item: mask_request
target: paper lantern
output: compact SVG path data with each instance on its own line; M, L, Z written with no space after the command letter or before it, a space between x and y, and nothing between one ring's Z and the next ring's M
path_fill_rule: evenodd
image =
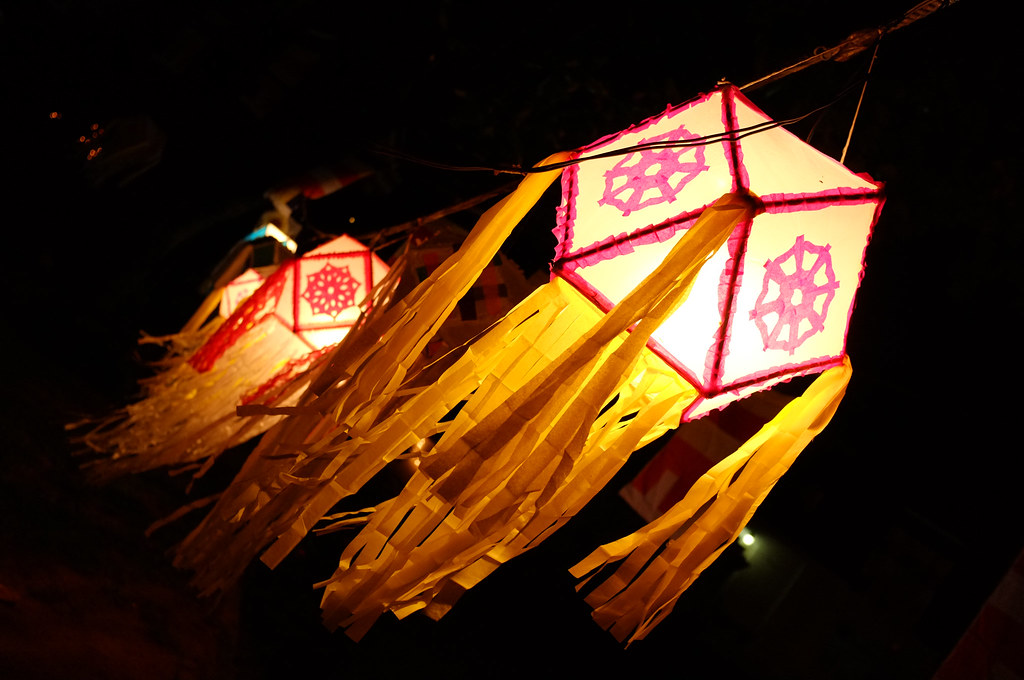
M284 405L292 403L301 390L290 382L344 337L374 301L383 302L387 287L374 290L385 278L389 268L362 243L343 235L298 258L281 265L262 285L233 311L185 361L174 364L146 382L146 396L77 439L90 450L102 456L86 463L87 472L98 482L120 475L163 467L195 467L203 460L202 474L220 452L266 430L275 419L237 419L235 412L238 405L256 400ZM250 285L253 277L244 275L238 286Z
M265 223L246 236L243 242L246 243L258 242L262 239L269 239L279 244L293 254L297 252L298 246L296 242L279 228L274 222L274 220L280 221L284 223L290 220L289 214L275 214L271 213L265 216L271 218Z
M169 352L169 356L155 364L165 369L176 363L183 356L188 356L205 342L216 326L215 320L210 319L216 309L221 319L226 318L274 272L281 263L292 258L297 248L296 243L268 220L287 221L280 214L265 213L262 224L233 246L217 265L207 283L210 292L178 333L156 338L144 335L142 342L160 344Z
M700 396L684 415L687 421L778 382L840 364L845 352L846 332L863 269L865 248L883 202L881 185L855 174L777 126L734 87L726 86L579 151L583 158L641 145L641 150L574 165L563 174L563 203L558 216L558 253L552 269L604 310L621 300L685 233L704 208L725 192L750 190L761 201L764 210L730 237L729 245L701 270L688 301L652 335L651 348L698 390Z
M593 192L582 167L596 162L579 153L554 155L548 162L578 160L582 169L566 171L567 200L559 218L561 240L553 278L483 334L437 366L415 368L415 359L511 229L555 177L553 170L529 175L515 192L482 217L466 245L360 339L336 352L313 380L305 401L260 442L259 459L289 462L271 478L245 477L236 493L181 547L176 564L196 570L196 584L207 591L222 587L265 547L263 562L276 566L320 520L364 524L343 552L337 572L323 584L324 621L358 639L387 610L401 617L420 610L437 619L466 591L505 561L539 544L582 508L614 475L632 452L692 416L793 375L831 367L814 391L802 397L744 449L744 464L757 473L744 478L746 501L708 496L718 518L743 520L796 453L828 421L849 375L841 347L796 354L806 340L798 336L783 349L789 359L779 364L773 340L751 345L748 335L729 335L746 308L745 253L768 254L784 270L798 231L827 253L818 224L863 204L853 281L839 280L843 291L856 288L865 241L880 202L880 191L786 133L780 142L748 144L734 133L721 163L709 147L698 164L680 160L693 149L673 148L657 164L667 167L663 183L674 195L649 203L645 188L658 168L623 151L611 166L641 165L629 180L640 189L639 198L622 198L611 221L582 206ZM420 464L400 494L359 515L328 515L338 501L356 492L389 461L414 455ZM704 320L710 309L725 328L684 329L702 338L696 345L716 348L707 373L688 371L679 355L689 358L661 329L683 330L677 319ZM757 157L766 150L788 154L798 178L845 180L796 192L796 182L768 181L769 202L751 192L753 168L786 168ZM767 120L750 105L721 104L716 131L736 130L736 121ZM655 221L640 213L676 201L684 188L697 201ZM698 542L678 551L704 565L721 543ZM740 102L737 91L726 87L677 110L685 113L708 101ZM584 276L589 268L619 278L608 286ZM728 541L740 527L722 520L715 537ZM762 246L761 232L791 239L784 246ZM653 243L667 244L645 263L627 255L648 253ZM732 363L732 354L750 350L763 358ZM845 203L848 182L864 196ZM679 132L686 140L705 131L693 122L694 131ZM613 176L611 193L624 197ZM622 598L641 601L650 593ZM640 270L625 272L626 261Z

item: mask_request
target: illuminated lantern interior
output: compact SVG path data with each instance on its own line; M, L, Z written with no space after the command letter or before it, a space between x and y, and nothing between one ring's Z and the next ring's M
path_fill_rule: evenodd
M638 145L649 147L627 154L586 161L566 169L556 231L559 243L553 270L605 311L611 308L642 280L711 203L724 193L750 191L763 203L764 211L736 228L728 244L703 268L686 303L654 333L649 346L697 389L700 395L686 411L683 420L694 419L746 395L795 376L818 372L842 362L849 319L862 273L865 249L883 202L882 185L853 172L777 126L733 86L725 86L582 149L577 156L585 158Z

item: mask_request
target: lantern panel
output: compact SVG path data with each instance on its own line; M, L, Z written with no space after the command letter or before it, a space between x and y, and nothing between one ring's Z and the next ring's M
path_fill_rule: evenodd
M848 193L866 192L876 194L879 185L865 177L854 173L834 159L819 151L781 126L766 131L743 136L740 142L740 169L741 179L754 194L765 200L783 196L792 197L809 193L830 193L841 187ZM772 122L768 117L733 87L731 97L735 129L742 130L752 126Z
M617 256L617 248L631 249L637 242L662 243L694 221L702 210L733 188L725 145L720 144L684 148L645 150L621 156L591 160L582 165L572 166L563 174L563 194L573 197L567 207L571 214L561 214L558 227L560 244L557 260L572 253L574 261L586 253L586 263ZM721 112L715 107L700 106L702 99L693 104L670 110L661 116L583 149L579 154L584 157L614 151L642 143L688 140L722 132ZM644 256L659 263L671 248L670 244L665 243Z
M264 276L254 269L251 267L224 286L220 302L219 313L221 317L226 318L230 317L232 313L262 285L265 280Z
M720 316L718 272L725 270L729 255L723 247L710 258L696 278L687 301L655 331L649 344L652 349L698 389L703 381L703 368L707 354L715 348L717 324L710 324L706 321ZM664 244L640 246L636 248L637 258L618 257L602 260L585 268L559 274L605 311L617 304L642 281L648 271L637 265L638 262L653 261L652 269L659 263L663 245L671 247L685 232L680 232ZM597 290L588 282L601 280L601 289ZM668 340L671 348L667 348L663 340Z
M362 311L361 306L372 288L387 272L387 265L355 239L343 235L311 251L302 257L287 264L290 273L274 315L313 349L319 349L339 342L358 319Z
M296 263L296 282L294 304L294 330L303 331L342 326L351 326L359 316L359 304L369 292L367 284L372 278L369 253L364 251L307 257Z
M847 328L862 270L863 257L875 211L874 204L832 205L821 210L789 213L766 213L755 218L745 255L742 280L736 290L720 378L724 386L756 378L770 365L772 371L796 369L812 364L837 365L844 352Z

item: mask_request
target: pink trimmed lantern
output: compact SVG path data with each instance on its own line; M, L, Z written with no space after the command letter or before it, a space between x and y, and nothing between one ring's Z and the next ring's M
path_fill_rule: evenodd
M289 389L290 383L346 336L370 304L372 289L387 275L388 267L364 245L343 235L299 258L283 263L214 330L186 361L174 364L149 382L145 398L119 412L113 425L103 424L82 438L84 445L105 457L88 463L95 479L108 479L127 473L166 467L189 468L204 460L196 475L201 477L223 451L268 429L274 419L239 419L235 408L259 400L278 405L293 405L299 394ZM229 284L221 299L231 303L245 294L245 288L258 282L259 273L250 269Z
M357 321L362 311L361 306L373 287L388 271L388 266L366 247L351 237L343 235L313 250L301 257L282 264L245 302L238 307L210 339L190 358L189 363L200 372L208 370L240 337L258 324L274 321L292 333L311 351L320 350L338 343Z
M559 241L552 269L602 309L611 309L650 272L707 207L726 192L750 191L762 201L765 211L737 227L727 244L703 268L685 304L653 334L649 346L701 394L684 412L683 421L698 418L735 400L796 376L820 372L842 362L850 317L863 271L865 249L884 200L881 184L853 172L775 124L733 86L726 85L622 132L607 137L577 152L582 159L643 144L642 149L574 164L562 173L563 201L558 211L556 234Z

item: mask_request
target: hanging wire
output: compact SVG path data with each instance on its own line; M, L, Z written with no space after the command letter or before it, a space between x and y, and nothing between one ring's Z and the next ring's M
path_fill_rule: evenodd
M407 233L424 225L431 223L455 213L461 212L500 195L505 195L515 188L515 184L507 184L429 214L365 235L361 240L368 241L367 245L375 252L401 241L406 238Z
M841 164L845 164L845 160L852 138L853 132L861 106L863 102L866 89L871 72L876 60L881 42L880 39L875 45L873 54L868 67L866 76L865 76L856 108L851 123L847 138L842 151L839 161Z
M784 120L770 121L725 133L719 133L687 140L648 142L558 163L525 167L517 165L471 166L446 164L421 158L399 151L378 146L374 149L377 153L439 169L463 172L491 172L495 174L517 174L522 175L551 171L592 160L626 155L640 151L703 146L725 141L733 141L777 127L795 124L833 105L845 96L857 82L845 88L828 103L796 117ZM817 51L815 55L740 87L740 91L750 91L826 60L845 61L874 45L874 52L867 71L861 80L861 93L840 162L844 161L867 85L867 80L876 59L881 38L888 33L906 26L942 8L954 4L958 0L925 0L906 12L899 18L879 28L866 29L855 32L842 42L831 48Z
M622 156L641 151L705 146L722 142L735 141L775 128L795 124L832 106L848 94L857 84L856 82L841 91L837 96L827 103L803 114L788 119L767 121L732 131L713 134L686 140L667 140L647 142L581 157L569 161L526 167L517 165L499 166L469 166L451 165L420 158L406 153L380 147L374 149L378 153L440 169L463 172L482 171L521 175L546 172L594 160Z
M791 65L767 75L740 87L740 91L751 91L823 61L833 61L844 62L875 44L880 40L882 36L907 26L939 10L956 3L958 0L925 0L908 10L900 17L878 28L864 29L853 33L833 48L819 48L813 55Z

